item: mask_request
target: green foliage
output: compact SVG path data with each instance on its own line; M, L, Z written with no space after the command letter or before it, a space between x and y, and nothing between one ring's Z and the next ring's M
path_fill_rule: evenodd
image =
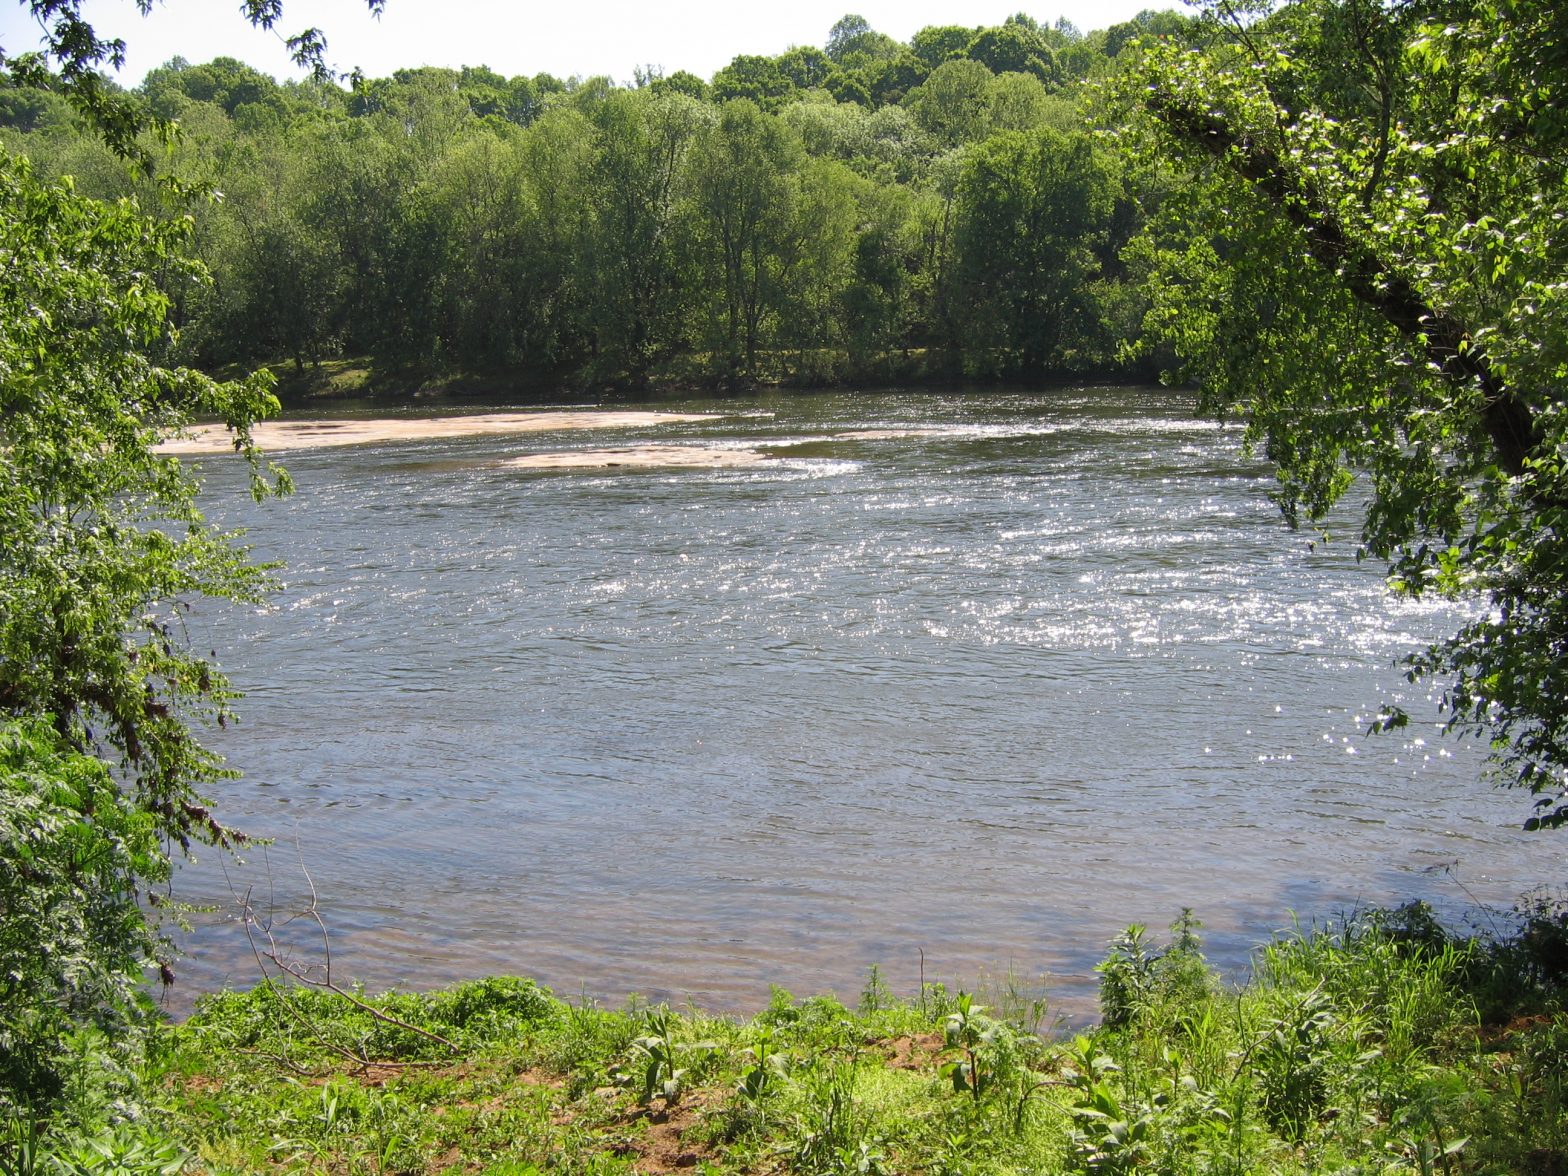
M1179 12L1165 9L1144 9L1131 20L1113 26L1106 31L1102 48L1105 56L1114 57L1144 38L1152 42L1184 40L1193 33L1198 22Z
M8 714L47 716L66 739L81 746L114 748L135 783L136 802L157 817L159 829L181 843L221 837L194 790L220 773L217 760L197 745L190 725L225 718L229 693L211 665L180 647L172 624L183 603L200 596L256 601L267 580L226 537L205 526L195 506L196 482L175 460L154 450L196 412L213 414L236 428L237 445L248 449L246 424L276 407L261 377L239 384L217 384L191 371L160 367L148 356L168 346L167 299L146 276L160 268L196 276L177 256L185 225L147 222L130 205L106 206L33 182L25 165L7 160L0 175L0 208L8 282L0 299L0 423L5 443L0 452L0 534L0 704Z
M19 90L9 141L29 152L42 173L76 176L84 189L108 197L136 191L147 206L189 211L195 249L216 280L199 298L160 279L183 325L179 355L210 370L236 363L289 363L294 383L310 386L321 365L342 356L404 382L480 375L527 391L569 384L636 392L663 384L827 383L957 373L1032 377L1048 371L1111 370L1138 318L1119 272L1103 268L1121 238L1102 204L1087 231L1064 226L1052 239L1076 247L1062 279L1092 282L1060 348L1030 337L1053 338L1058 319L1034 332L1029 311L990 304L963 318L972 290L960 287L958 262L1044 281L1028 230L1005 241L958 236L952 186L965 152L1001 130L1029 135L1044 125L1078 138L1085 125L1075 88L1047 92L1044 61L1081 42L1018 18L995 28L924 29L906 47L847 17L826 52L803 46L776 56L739 56L709 83L685 73L642 73L628 90L602 79L506 78L487 68L397 70L391 77L279 85L230 58L197 65L178 58L150 74L132 97L159 117L179 117L181 137L169 148L134 139L186 188L221 193L221 200L167 202L161 186L127 174L106 147L48 116L45 91ZM746 139L753 181L765 181L768 232L727 241L708 175L716 144L741 128L717 131L725 102L745 99L760 112ZM854 174L806 165L790 142L798 136L808 157L842 163ZM1100 165L1072 152L1065 166ZM987 338L965 350L976 324Z
M1075 1126L1072 1138L1074 1159L1085 1171L1115 1173L1130 1172L1147 1164L1151 1157L1151 1138L1156 1117L1151 1113L1138 1114L1123 1104L1110 1080L1120 1069L1110 1057L1095 1052L1090 1042L1079 1042L1063 1077L1076 1095L1071 1110Z
M712 83L712 98L721 103L739 99L745 99L766 110L775 108L795 91L797 84L775 59L757 55L736 56L729 65L715 74Z
M781 256L796 191L790 181L801 148L784 126L764 115L755 104L743 99L725 105L719 122L696 149L695 232L713 271L720 279L710 306L708 331L714 350L722 355L731 380L756 377L765 323L773 306L784 263Z
M31 1159L33 1172L57 1174L61 1176L174 1176L187 1170L190 1157L178 1144L143 1124L122 1123L99 1133L68 1136L39 1146ZM25 1169L17 1176L32 1176Z
M897 1006L898 1001L884 980L879 966L872 965L861 993L857 1008L861 1014L872 1014Z
M694 1058L699 1062L717 1046L713 1041L675 1041L676 1025L668 1009L659 1008L646 1012L643 1033L632 1040L629 1068L611 1070L611 1077L620 1083L635 1086L639 1092L639 1101L646 1106L656 1097L661 1097L668 1108L680 1099L688 1071L681 1061Z
M993 74L1016 73L1031 75L1046 83L1057 82L1058 70L1054 53L1038 32L1009 22L1003 26L982 30L964 49L965 56L986 66Z
M760 1103L763 1097L777 1084L777 1080L788 1075L791 1062L790 1055L776 1047L774 1034L769 1026L762 1026L757 1031L750 1046L745 1051L754 1064L743 1071L743 1076L737 1086L737 1093L745 1100L752 1103Z
M874 30L864 17L851 14L841 18L831 29L825 46L827 57L837 64L852 67L895 55L899 46L888 37Z
M1051 109L1049 92L1043 83L1034 75L1018 72L1003 72L992 80L988 97L989 130L993 133L1007 131L1028 131L1045 123Z
M691 260L684 255L681 210L690 186L689 157L712 122L711 114L695 100L678 94L648 97L639 92L611 94L594 113L595 146L587 171L588 214L581 251L581 287L587 296L585 324L593 334L596 373L602 379L641 385L683 335L679 309L690 279Z
M1321 1113L1327 1097L1328 1033L1334 1017L1325 994L1315 990L1289 1005L1284 1014L1268 1021L1252 1050L1261 1089L1260 1107L1264 1118L1272 1128L1292 1143L1301 1143L1311 1122Z
M1106 965L1110 975L1124 974L1123 992L1131 992L1129 1015L1080 1042L1066 1076L1074 1093L1075 1157L1085 1170L1126 1170L1141 1165L1181 1171L1295 1170L1298 1156L1350 1169L1382 1152L1423 1170L1438 1170L1460 1152L1502 1146L1508 1130L1489 1122L1500 1079L1488 1049L1477 1041L1474 993L1491 985L1489 961L1507 958L1512 940L1490 943L1454 937L1417 908L1373 912L1276 939L1261 950L1253 982L1235 993L1190 978L1162 995L1154 971L1164 960L1137 935L1119 941ZM1194 953L1191 918L1183 916L1170 955Z
M795 1128L796 1142L792 1146L791 1169L805 1176L873 1176L884 1171L884 1157L869 1119L855 1099L856 1068L849 1065L816 1066L802 1074L804 1104Z
M1212 987L1212 978L1202 955L1197 929L1202 925L1186 909L1172 927L1173 941L1165 947L1152 946L1146 939L1146 927L1134 923L1113 941L1108 956L1095 968L1100 974L1100 1006L1103 1025L1110 1030L1132 1026L1142 1015L1203 998Z
M121 794L103 761L72 749L41 719L0 724L0 948L0 1116L57 1104L65 1094L72 1066L71 1042L82 1032L96 1029L122 1065L135 1058L149 1006L141 991L144 969L160 950L133 898L139 890L166 882L170 871L154 817Z
M964 342L966 367L979 372L1036 375L1048 370L1092 368L1105 348L1094 307L1092 282L1101 265L1095 250L1109 221L1116 193L1115 173L1086 134L1068 136L1043 127L1030 132L993 135L966 157L958 188L956 242L959 259L955 279L963 308L954 329Z
M993 73L983 64L969 59L955 59L938 66L909 97L908 104L921 126L945 146L952 146L981 138L986 130Z
M179 619L201 597L255 602L268 582L233 540L206 525L197 507L195 476L155 448L199 412L227 422L250 460L257 494L287 483L268 482L247 436L248 423L277 407L262 377L227 385L157 361L172 346L168 296L149 276L157 272L175 289L197 282L201 270L181 257L191 224L148 220L129 202L104 205L34 179L25 161L0 158L0 262L8 276L0 295L0 750L5 759L4 820L3 1045L0 1098L47 1108L61 1093L55 1057L69 1035L97 1025L128 1051L144 968L167 959L144 921L168 875L167 846L233 840L207 809L200 790L230 773L198 741L198 727L226 721L231 694L218 670L183 644Z
M1145 977L1124 1025L1104 1025L1071 1040L1042 1040L989 1015L969 994L929 988L907 1005L879 986L864 1013L826 996L797 1001L781 990L749 1024L634 1005L616 1012L558 1002L528 981L498 978L439 993L357 996L418 1026L442 1029L463 1045L460 1056L428 1049L391 1030L377 1040L393 1050L369 1068L329 1048L377 1032L362 1006L326 992L299 993L300 1018L279 1019L279 995L266 989L209 998L188 1024L163 1029L154 1079L163 1104L149 1125L126 1130L152 1144L174 1140L206 1170L336 1170L629 1171L681 1156L681 1165L702 1171L1021 1173L1106 1172L1536 1171L1564 1154L1567 1029L1560 986L1527 991L1482 1028L1472 1002L1530 931L1479 941L1443 929L1421 908L1369 912L1279 937L1259 949L1254 977L1238 988L1221 987L1202 965L1195 918L1184 912L1165 946L1122 944L1111 959L1141 955ZM77 1142L34 1140L32 1154L76 1148Z
M954 25L942 26L928 26L916 32L910 42L911 50L926 68L928 72L935 69L948 59L960 56L978 34L978 29Z
M955 1092L970 1094L977 1103L993 1084L996 1075L986 1055L996 1043L1003 1027L983 1015L983 1006L975 1006L970 995L961 991L957 998L957 1007L947 1016L944 1027L944 1039L948 1050L958 1056L942 1066L941 1073L951 1081Z
M1438 11L1340 0L1297 0L1255 20L1221 4L1205 18L1215 40L1206 51L1148 44L1120 92L1133 127L1155 127L1154 143L1128 132L1129 150L1171 154L1199 165L1187 189L1167 203L1130 259L1147 271L1152 304L1146 327L1173 345L1210 412L1244 417L1250 438L1277 463L1286 518L1318 525L1364 470L1363 553L1389 561L1389 583L1408 596L1435 593L1485 600L1474 622L1409 662L1412 677L1440 680L1447 726L1490 737L1508 781L1536 794L1531 829L1568 823L1568 683L1564 679L1563 510L1568 497L1563 384L1568 375L1568 303L1563 289L1565 161L1561 96L1568 92L1561 22L1549 3L1473 0ZM1408 716L1390 711L1377 727L1397 729Z
M215 104L232 117L244 106L272 105L281 112L287 110L276 81L231 57L219 57L204 65L194 66L180 58L148 73L140 87L157 117L173 120L180 117L187 102L203 102Z
M679 93L700 101L707 100L711 95L711 88L707 82L687 71L679 70L672 74L652 81L651 88L657 94Z
M0 81L59 92L89 121L97 135L119 155L147 163L151 158L137 136L150 127L166 139L171 129L165 116L152 115L132 97L115 87L100 70L105 66L116 68L124 64L125 44L120 40L101 37L90 21L83 16L81 0L32 0L26 5L42 32L42 50L7 55L0 46ZM285 39L295 63L309 67L319 80L330 76L325 63L326 42L319 29L309 28ZM244 0L239 10L252 25L271 30L283 16L282 0ZM386 0L366 0L370 11L379 16ZM143 13L150 10L150 0L137 0Z
M472 981L434 995L430 1000L432 1018L437 1026L465 1030L483 1037L494 1037L548 1020L559 1007L549 990L528 979L501 976Z
M69 105L63 100L47 91L31 87L14 86L0 90L0 125L22 132L31 132L50 129L63 129L69 125L72 115Z

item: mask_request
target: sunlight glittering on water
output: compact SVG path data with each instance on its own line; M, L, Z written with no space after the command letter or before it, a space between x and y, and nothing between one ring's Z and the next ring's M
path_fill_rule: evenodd
M289 455L298 495L257 509L241 498L239 471L212 469L214 513L248 529L258 557L283 560L285 588L269 609L192 621L248 696L219 746L247 776L215 797L230 822L279 843L222 872L210 858L181 876L182 897L224 905L248 886L282 910L301 899L308 866L342 971L371 983L429 987L485 971L531 974L569 994L694 996L717 1007L757 1007L770 985L853 994L870 964L905 992L925 978L969 983L980 971L1050 972L1064 1008L1084 1011L1103 944L1126 922L1167 923L1189 905L1209 924L1211 956L1236 968L1260 933L1353 904L1406 899L1511 901L1534 875L1520 798L1486 788L1480 752L1439 738L1430 694L1405 682L1396 659L1457 625L1462 605L1393 601L1347 540L1316 546L1284 528L1268 498L1273 476L1241 450L1238 432L1193 419L1183 397L1157 389L968 395L840 394L670 405L716 418L606 432L412 440ZM518 469L505 463L526 453L650 444L725 447L770 455L747 468ZM249 952L228 911L201 920L184 974L198 985L252 980ZM1396 703L1417 718L1406 736L1366 737L1373 715Z

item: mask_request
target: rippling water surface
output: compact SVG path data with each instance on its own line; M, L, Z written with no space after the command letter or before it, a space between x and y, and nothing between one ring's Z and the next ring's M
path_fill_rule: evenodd
M679 405L724 412L723 419L656 429L372 445L289 454L297 495L252 509L237 471L209 461L214 515L248 528L259 556L284 561L286 586L269 610L195 619L246 697L220 747L246 775L216 797L228 821L278 844L224 870L210 853L180 878L181 897L223 905L187 938L189 987L252 983L256 969L231 914L236 892L279 914L298 906L312 876L341 977L426 988L487 972L520 973L613 1001L633 992L745 1010L765 1002L768 984L853 996L872 963L904 993L925 978L970 983L983 972L1047 973L1063 1008L1083 1014L1106 939L1131 920L1163 925L1188 905L1208 924L1210 958L1234 969L1267 931L1359 903L1407 898L1509 902L1541 874L1541 844L1516 831L1524 801L1481 785L1482 755L1415 722L1401 737L1363 735L1381 704L1435 715L1393 663L1460 621L1454 606L1395 601L1345 540L1315 549L1280 524L1268 470L1171 392L1121 389L978 395L831 395ZM518 454L643 440L770 447L771 463L755 469L524 471L496 464Z

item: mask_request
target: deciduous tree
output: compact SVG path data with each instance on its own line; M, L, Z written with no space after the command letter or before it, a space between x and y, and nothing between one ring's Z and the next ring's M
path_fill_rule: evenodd
M1150 328L1174 343L1213 412L1245 416L1251 437L1277 462L1286 516L1316 522L1367 472L1362 547L1391 564L1390 582L1404 594L1448 593L1482 601L1477 620L1411 662L1412 674L1440 679L1448 724L1490 736L1509 780L1538 794L1531 826L1568 824L1568 397L1568 236L1568 32L1557 6L1533 0L1459 0L1386 6L1355 0L1298 0L1273 11L1217 7L1208 18L1218 37L1207 52L1152 45L1123 94L1157 129L1160 144L1197 164L1192 186L1141 249L1154 277ZM1407 716L1391 710L1381 725L1400 726Z
M957 251L960 304L957 327L968 369L982 373L1033 373L1080 364L1096 328L1091 286L1099 268L1093 246L1103 237L1114 199L1113 174L1086 134L1065 135L1046 127L1028 133L1010 132L996 135L979 145L965 161L958 189Z
M717 270L713 322L716 346L729 378L755 377L763 327L779 265L779 240L790 222L793 189L790 181L801 153L799 143L781 122L762 113L752 102L738 99L725 105L719 123L708 132L697 148L695 201L702 238Z
M0 724L4 724L6 821L26 833L4 840L5 874L17 869L43 889L27 901L62 905L59 939L31 945L40 954L20 980L8 960L0 984L8 1011L1 1054L30 1056L22 1076L47 1074L61 1034L79 1018L129 1014L125 1002L154 955L138 903L167 874L163 846L233 840L202 799L205 787L230 774L198 738L202 726L227 721L232 695L218 669L184 641L181 616L201 597L255 602L268 581L235 542L203 522L192 472L156 448L199 412L225 420L254 464L258 494L269 487L248 437L248 424L277 407L262 376L227 385L159 362L170 346L169 297L151 278L160 273L168 286L200 278L183 256L189 221L152 222L128 202L107 205L34 180L25 161L0 158L0 330ZM65 994L30 1018L12 1018L11 1000L41 1000L45 989ZM8 928L31 908L6 899L2 910ZM98 940L81 929L84 923L119 928ZM47 1095L47 1085L11 1096Z

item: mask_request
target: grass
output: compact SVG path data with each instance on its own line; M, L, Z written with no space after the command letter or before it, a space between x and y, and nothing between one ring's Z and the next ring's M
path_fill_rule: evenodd
M325 991L266 988L207 996L189 1021L157 1033L134 1113L102 1118L99 1127L0 1146L0 1171L417 1173L442 1171L517 1176L547 1173L923 1173L964 1176L1010 1173L1568 1173L1568 1028L1560 954L1568 917L1542 906L1520 934L1498 941L1450 935L1416 905L1296 930L1261 947L1246 985L1225 986L1203 962L1196 923L1185 914L1163 941L1135 928L1117 941L1101 968L1103 1024L1067 1040L1032 1033L1046 1012L1037 998L1007 1001L1005 1011L935 985L900 1001L874 973L855 1010L828 996L799 1000L781 991L749 1021L636 1005L617 1011L564 1002L526 979L492 978L429 994L392 993L371 1001L379 1016Z

